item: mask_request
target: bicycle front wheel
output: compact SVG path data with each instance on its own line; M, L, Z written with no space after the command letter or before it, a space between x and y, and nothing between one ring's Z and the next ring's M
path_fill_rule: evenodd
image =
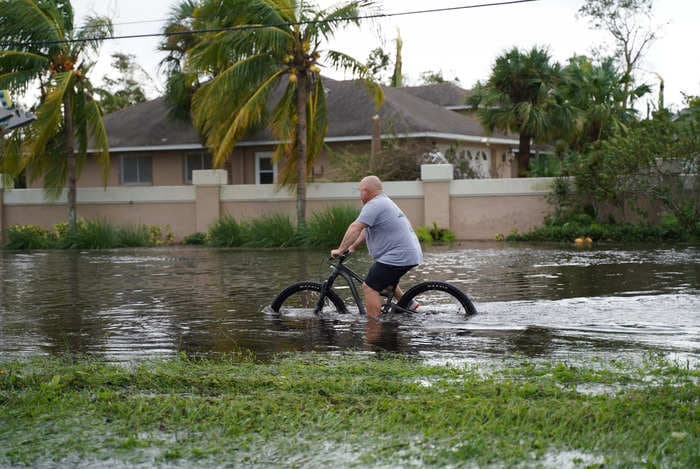
M405 292L398 305L408 309L414 299L419 305L418 312L435 313L456 313L464 315L472 315L477 313L476 309L468 296L456 287L448 283L435 281L428 281L417 284Z
M324 285L318 282L305 281L293 284L283 290L275 299L270 306L276 312L306 313L311 312L315 312ZM319 312L330 313L334 312L343 313L346 311L343 300L333 291L331 290L327 292L322 308Z

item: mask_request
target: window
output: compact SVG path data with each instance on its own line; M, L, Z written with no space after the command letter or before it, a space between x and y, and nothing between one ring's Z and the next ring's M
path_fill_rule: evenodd
M272 184L276 181L277 165L273 161L271 152L261 152L256 154L256 184Z
M121 161L121 184L152 184L152 158L149 156L122 156Z
M184 177L185 183L190 184L192 183L192 171L195 170L212 169L212 156L205 152L199 152L185 155L184 160Z

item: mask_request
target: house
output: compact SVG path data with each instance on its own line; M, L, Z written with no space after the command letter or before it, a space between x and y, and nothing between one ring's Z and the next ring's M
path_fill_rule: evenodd
M467 112L464 99L468 92L452 84L443 84L403 88L384 87L385 100L378 113L364 85L355 80L341 81L324 78L327 93L328 125L325 141L326 148L313 167L312 179L318 181L330 180L333 173L328 153L339 151L352 153L370 152L374 125L373 116L378 115L382 129L382 138L393 138L405 142L413 142L448 155L459 166L472 168L471 174L483 178L513 177L515 169L512 147L518 143L517 137L498 133L488 135L476 119ZM127 186L134 185L171 186L192 184L192 170L211 168L211 158L190 122L172 120L168 115L165 101L162 97L115 112L104 117L110 146L111 164L108 186ZM228 170L228 184L270 184L275 182L277 168L271 158L277 140L268 129L261 129L239 142L223 169ZM101 173L94 160L88 160L78 181L79 187L97 187L103 185Z

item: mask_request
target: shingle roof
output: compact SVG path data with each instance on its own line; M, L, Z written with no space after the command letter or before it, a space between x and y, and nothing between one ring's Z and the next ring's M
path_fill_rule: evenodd
M435 84L418 86L404 87L400 89L415 96L446 108L463 107L465 106L466 99L472 92L449 82Z
M114 112L103 117L108 137L110 148L127 147L140 147L200 144L200 140L194 128L190 123L173 119L168 116L167 108L164 98L160 97L153 100L142 103Z
M402 88L384 87L385 100L378 113L381 118L383 134L410 135L427 134L449 134L477 138L487 134L476 119L447 110L442 106L420 98ZM168 118L166 104L162 97L107 115L104 119L111 148L127 147L175 146L196 145L200 143L197 134L191 124ZM336 140L369 138L372 133L372 118L377 112L369 94L363 83L358 81L338 81L325 78L324 83L327 93L328 123L326 138ZM262 129L243 139L242 143L269 142L275 140L269 129ZM495 133L491 137L512 139L514 137ZM439 86L438 94L443 94L449 87Z

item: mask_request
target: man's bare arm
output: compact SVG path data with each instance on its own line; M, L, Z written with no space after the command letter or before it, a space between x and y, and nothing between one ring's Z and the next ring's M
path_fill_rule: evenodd
M362 222L355 221L350 224L340 244L337 249L332 250L331 253L334 256L341 254L347 250L352 245L357 242L359 237L364 236L364 230L366 226Z
M365 242L366 236L366 228L363 228L360 234L354 242L350 245L348 249L352 252L354 252L361 244Z

